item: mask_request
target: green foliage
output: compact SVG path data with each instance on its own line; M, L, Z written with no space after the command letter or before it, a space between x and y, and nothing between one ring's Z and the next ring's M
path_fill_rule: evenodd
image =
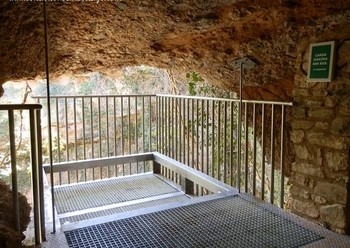
M197 96L218 97L227 97L230 95L225 90L221 89L210 84L205 81L201 75L200 75L196 72L193 71L186 74L187 81L189 94L192 96Z

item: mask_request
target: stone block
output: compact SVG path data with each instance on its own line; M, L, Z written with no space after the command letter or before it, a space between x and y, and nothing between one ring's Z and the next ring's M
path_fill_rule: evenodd
M306 109L303 107L297 106L293 108L293 114L292 114L294 118L305 118L306 116Z
M344 150L348 149L349 145L348 140L344 137L336 137L338 136L328 134L324 132L311 132L306 135L308 140L311 144L313 144L325 147L332 148L340 150Z
M345 170L349 168L349 155L346 153L339 153L329 151L325 155L328 167L329 168L334 171L340 171Z
M346 204L347 194L347 190L346 186L342 186L335 184L334 184L327 182L318 182L314 190L315 195L321 196L328 200L329 201L333 201L337 203Z
M320 212L318 207L317 204L311 201L305 200L306 201L302 201L298 199L292 199L292 204L291 202L292 210L315 219L319 217L320 216Z
M302 159L302 160L306 160L313 161L315 164L320 165L322 164L322 160L321 149L303 145L296 145L294 146L296 157Z
M350 135L350 118L336 118L332 121L331 128L331 132L337 134L343 133L348 135L349 137Z
M297 144L302 142L305 136L305 134L303 130L294 130L290 133L290 137L293 143Z
M309 92L308 89L304 88L295 88L292 93L293 93L293 96L300 96L305 97L309 96Z
M318 84L316 83L318 82L308 82L305 80L305 76L301 76L300 78L301 79L296 82L298 84L296 85L300 87L298 88L306 88L308 89L313 87ZM307 69L306 70L307 72ZM297 78L296 79L297 81Z
M323 178L324 178L324 174L321 169L321 167L318 167L311 164L305 163L296 162L294 163L293 164L293 170L304 174L316 177Z
M314 129L323 130L329 130L329 128L330 126L328 122L316 122L314 126L316 128Z
M350 117L350 98L348 97L349 98L345 98L345 100L343 100L340 104L339 113L345 116Z
M323 102L322 101L314 100L305 100L305 102L306 106L311 107L319 107L323 106Z
M333 109L319 108L310 108L307 113L309 117L316 119L328 120L334 117L335 113Z
M293 120L291 123L291 127L296 130L301 130L299 129L307 130L313 127L314 126L314 122L313 121L301 120Z
M325 107L334 108L339 100L337 97L331 96L333 97L326 97L325 103Z
M323 197L315 195L311 195L312 200L313 200L317 203L321 205L323 205L327 203L327 199L326 199Z
M291 185L290 191L291 195L295 197L306 199L310 199L311 195L311 192L302 188L298 187L293 185L292 187Z
M307 176L297 172L295 172L293 179L293 184L294 184L310 188L310 189L314 188L315 184L315 181Z
M321 220L328 225L330 225L342 229L346 228L346 211L344 206L339 204L332 204L334 205L321 206L320 208L320 212Z

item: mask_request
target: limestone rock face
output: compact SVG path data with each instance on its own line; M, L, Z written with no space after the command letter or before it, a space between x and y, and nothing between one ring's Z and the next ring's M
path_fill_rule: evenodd
M49 61L51 77L69 72L78 73L98 71L112 75L116 69L126 66L143 64L172 70L181 77L185 72L196 71L215 84L228 90L237 90L239 79L239 70L232 65L235 59L245 56L252 58L259 66L245 73L244 97L252 99L281 100L291 100L293 84L296 69L297 45L300 38L316 36L325 30L349 22L350 1L346 0L329 1L325 0L254 0L223 0L217 1L195 0L117 0L112 2L47 2L49 46ZM10 80L34 78L38 76L44 76L45 69L44 60L44 35L43 2L13 2L6 0L0 0L0 38L0 83Z
M30 220L30 214L31 208L27 201L26 197L19 193L18 195L19 201L20 225L20 229L21 233L18 233L15 229L15 224L14 210L12 204L12 192L9 186L0 180L0 233L0 247L4 248L21 247L22 240L25 238L23 234L27 227Z

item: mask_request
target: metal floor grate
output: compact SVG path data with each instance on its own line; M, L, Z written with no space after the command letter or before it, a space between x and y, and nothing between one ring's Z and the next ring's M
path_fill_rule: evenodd
M164 204L183 201L189 199L189 197L185 195L178 195L180 196L168 197L163 199L148 201L140 203L113 208L100 211L92 212L73 216L64 218L60 218L60 223L63 224L76 222L95 218L125 212L148 207L157 206Z
M226 247L299 247L324 238L312 231L255 204L237 196L230 196L223 198L204 202L133 217L65 232L69 247L74 248L104 247Z
M146 175L102 180L86 183L81 183L73 185L58 187L55 189L56 209L59 214L64 213L72 212L85 209L99 207L124 202L141 199L149 197L177 192L179 191L154 175L152 174L144 174Z

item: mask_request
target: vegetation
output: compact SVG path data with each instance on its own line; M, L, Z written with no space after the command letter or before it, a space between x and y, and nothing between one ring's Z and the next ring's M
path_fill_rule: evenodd
M54 162L102 157L157 150L157 132L156 101L148 98L94 97L92 98L74 98L51 99L52 110L53 158ZM237 125L238 105L214 101L207 105L200 101L194 101L188 107L189 118L185 118L178 105L175 110L179 120L180 128L184 131L183 135L187 137L185 145L190 152L183 162L190 161L189 165L206 172L220 180L233 185L237 186L237 162L238 158ZM139 94L168 93L189 94L193 96L228 98L229 92L213 87L196 72L186 73L187 88L180 84L178 79L168 71L164 71L148 67L143 66L135 68L128 67L123 69L118 79L105 76L99 73L92 73L79 79L79 83L75 82L76 78L71 78L63 83L51 83L50 90L52 95L102 95L109 96L121 94ZM255 158L256 168L253 172L254 149L261 155L259 141L254 148L252 144L252 130L248 127L248 141L243 135L242 144L248 142L247 156L243 156L240 179L243 185L248 179L248 191L253 192L253 177L257 179L256 190L261 196L263 160L267 169L265 173L265 190L264 195L269 196L270 191L269 165L260 157ZM147 170L146 165L137 165L137 171L131 171L131 165L113 166L90 172L78 171L63 175L55 175L55 183L65 183L84 180L88 177L93 178L107 177ZM28 143L21 142L18 146L21 175L28 175L27 181L22 184L28 186L30 175ZM48 150L46 108L42 110L43 144L44 162L48 162ZM9 179L9 159L1 154L0 177ZM45 81L40 81L37 87L27 88L27 93L31 90L33 95L46 95ZM1 115L0 120L1 128L0 136L6 140L6 128L7 122L6 115ZM17 92L11 84L5 92ZM28 128L24 125L17 133L24 133ZM168 136L175 142L179 142L179 137ZM17 119L23 123L27 120L18 115ZM164 146L164 152L176 148ZM275 180L281 180L277 170L275 174ZM245 155L245 148L243 144L240 152ZM245 125L242 125L242 133L246 132ZM275 188L277 198L280 187ZM41 100L42 105L46 105L46 100ZM249 164L247 172L244 164ZM194 157L192 151L197 151ZM205 162L203 157L210 160Z

